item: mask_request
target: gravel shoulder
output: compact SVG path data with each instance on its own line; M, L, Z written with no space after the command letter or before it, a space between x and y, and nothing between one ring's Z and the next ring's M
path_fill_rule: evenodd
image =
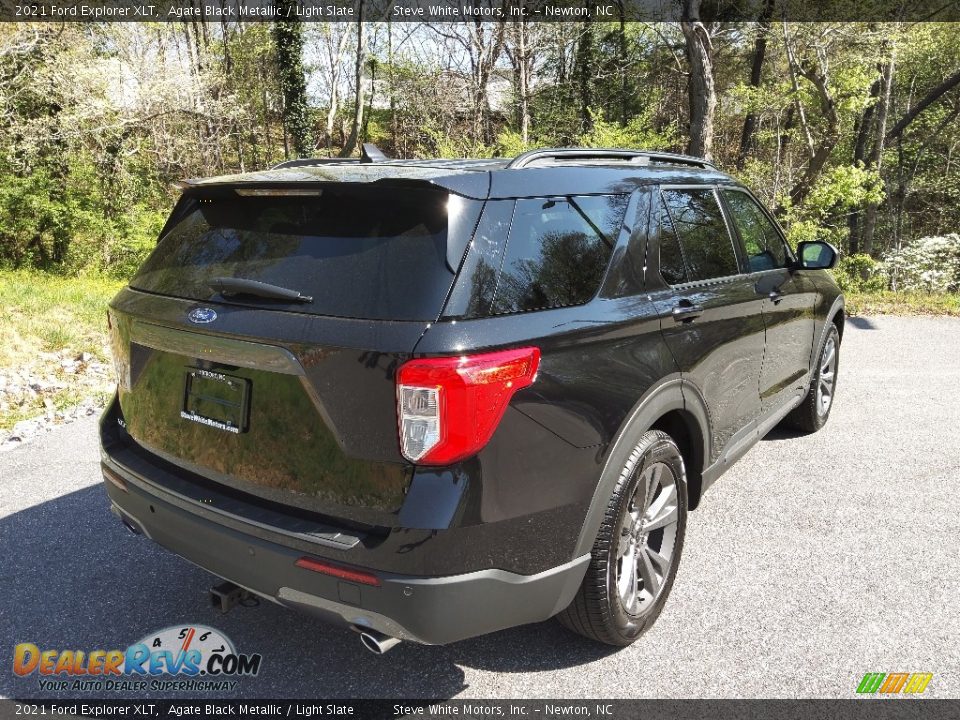
M80 418L97 414L114 391L113 369L108 363L100 361L91 353L62 351L57 353L40 353L32 366L0 370L0 418L29 415L6 429L0 423L0 452L13 450L55 428Z
M715 484L692 517L674 592L656 626L635 645L620 651L586 643L549 621L443 647L402 645L382 659L365 652L355 635L279 607L238 608L224 617L210 609L206 593L213 581L209 574L125 531L109 511L99 477L94 417L83 417L0 457L0 651L8 653L16 642L85 649L124 647L154 630L181 623L205 623L223 630L243 652L260 652L264 657L261 675L243 681L236 694L251 697L483 697L488 698L709 697L851 697L865 672L933 672L926 697L960 697L960 517L956 486L960 474L960 318L859 317L850 319L842 348L837 402L827 428L805 438L775 431ZM0 670L0 696L51 696L38 689L36 678L16 678L7 666Z

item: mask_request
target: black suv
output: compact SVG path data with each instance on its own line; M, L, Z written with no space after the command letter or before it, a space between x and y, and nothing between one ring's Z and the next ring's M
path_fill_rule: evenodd
M224 608L245 592L350 625L376 653L404 640L436 645L554 616L577 633L613 645L628 645L654 622L666 600L679 564L688 514L708 486L781 420L809 432L824 425L831 409L844 319L843 297L828 273L837 251L826 243L803 243L795 256L774 220L748 190L701 159L639 150L535 150L511 160L295 161L266 171L188 182L152 254L108 309L119 391L101 423L102 467L113 511L131 528L228 581L217 590Z

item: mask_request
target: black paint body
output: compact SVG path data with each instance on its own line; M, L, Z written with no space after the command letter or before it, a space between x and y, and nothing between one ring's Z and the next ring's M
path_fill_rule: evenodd
M432 319L395 321L336 318L301 313L294 307L178 298L126 288L110 304L114 349L121 380L117 398L103 418L102 437L104 466L148 492L154 485L188 513L298 553L391 575L433 578L495 569L526 576L547 571L589 553L605 496L601 478L619 439L631 425L672 429L685 455L692 502L805 391L826 322L843 322L842 295L827 272L792 267L751 273L736 235L738 275L669 287L659 274L660 187L740 187L731 178L714 170L672 166L627 167L584 165L510 170L495 162L469 165L416 163L272 172L200 183L187 189L182 204L205 194L229 193L231 187L313 187L316 183L359 182L428 187L470 198L469 228L448 239L458 269L485 204L516 198L613 194L627 197L623 221L597 294L583 305L479 318L452 309L468 278L469 261L453 283L445 309ZM542 357L536 382L515 394L490 443L478 454L449 468L415 467L403 459L398 446L395 374L399 364L412 357L455 355L526 346L539 346ZM183 372L188 368L202 368L250 381L250 425L236 435L180 419ZM359 540L350 547L314 542L310 534L323 530ZM217 320L201 326L188 322L188 312L200 306L215 309ZM701 307L698 317L679 320L672 313L685 302ZM124 512L125 493L107 482L111 499ZM235 520L245 516L261 518L251 525ZM357 292L364 292L364 278L356 278Z

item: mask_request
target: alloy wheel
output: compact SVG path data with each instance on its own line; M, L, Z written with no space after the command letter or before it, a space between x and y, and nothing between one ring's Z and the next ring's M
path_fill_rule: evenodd
M837 361L836 343L834 338L831 334L828 338L821 356L817 392L817 412L822 417L827 414L831 406L834 394L834 389L836 377Z
M669 466L663 463L655 463L645 469L638 482L621 524L617 554L617 590L624 609L629 615L640 615L654 605L662 590L673 564L679 517L677 480Z

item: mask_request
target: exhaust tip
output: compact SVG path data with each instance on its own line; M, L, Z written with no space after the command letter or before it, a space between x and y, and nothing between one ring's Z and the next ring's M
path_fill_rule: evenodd
M375 655L383 655L396 646L401 642L398 638L389 636L371 629L365 629L355 626L353 628L360 636L361 641L364 647Z
M122 521L124 527L134 535L141 535L142 531L135 525L132 522L125 518L123 518Z

